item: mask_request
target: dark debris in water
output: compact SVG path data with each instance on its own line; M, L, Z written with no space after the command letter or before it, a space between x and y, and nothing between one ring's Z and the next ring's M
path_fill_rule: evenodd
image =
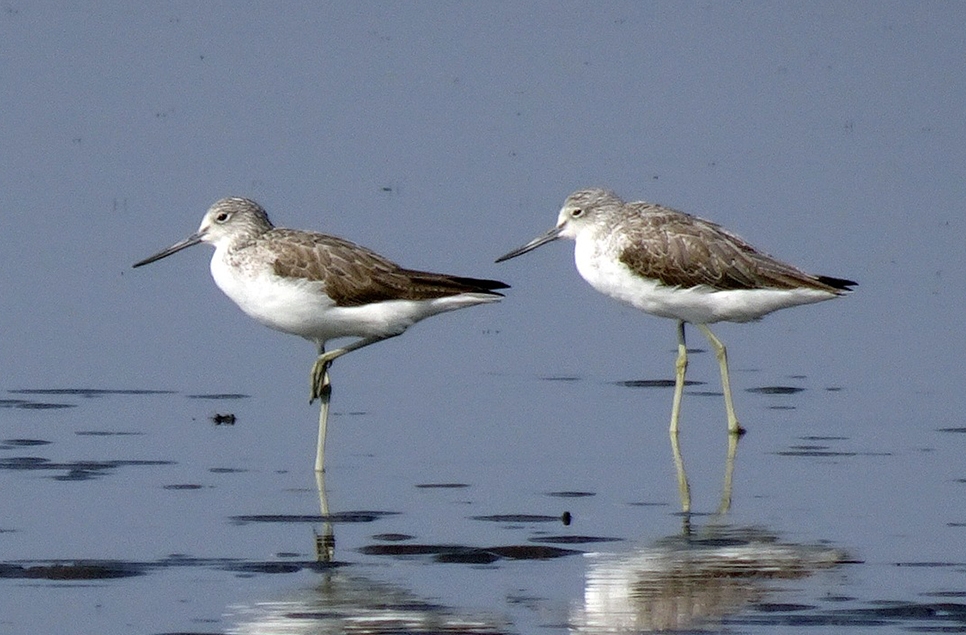
M797 446L786 450L777 452L777 456L802 457L820 458L823 457L851 457L859 455L855 452L848 452L834 451L817 447Z
M587 544L611 542L616 542L625 540L621 538L578 535L557 535L553 536L549 536L533 537L528 540L531 542L553 544Z
M583 553L576 550L540 545L514 545L487 547L473 547L460 545L442 544L378 544L361 547L359 551L366 555L399 557L432 556L435 561L442 563L473 564L489 564L502 559L515 560L542 560L558 558Z
M415 537L409 534L395 533L380 533L372 536L372 539L388 542L399 542L411 540Z
M37 579L70 581L112 579L136 576L145 573L147 566L137 563L118 561L80 560L75 561L23 564L0 563L0 578L13 579Z
M246 399L251 397L250 395L239 393L213 393L211 394L197 394L187 395L187 398L191 399L210 400L233 400Z
M0 470L37 470L60 471L65 473L54 476L55 480L69 481L86 480L102 476L108 472L121 467L132 466L150 466L173 465L174 461L154 460L125 460L91 461L57 462L41 457L11 457L0 460Z
M175 391L167 390L131 389L103 389L81 388L60 388L58 389L27 389L9 390L8 392L12 394L38 395L53 396L67 396L96 397L111 395L152 395L175 394Z
M544 495L549 497L564 498L578 498L591 497L597 494L593 492L575 491L560 491L556 492L549 492Z
M498 514L492 515L473 516L469 518L472 520L506 523L533 523L556 522L561 521L561 516L526 514Z
M614 382L615 385L631 388L673 388L675 385L675 380L671 379L641 379L639 380L627 380ZM700 385L706 383L700 381L685 380L684 387Z
M805 441L845 441L849 439L849 437L841 436L830 436L810 435L799 437Z
M274 574L283 573L294 573L299 571L304 567L296 562L240 562L226 565L222 568L226 570L239 573L253 574L260 573Z
M419 489L457 489L470 487L469 485L464 483L426 483L422 484L416 484L415 487Z
M106 437L113 436L140 436L146 434L141 431L124 431L102 430L86 430L84 431L76 431L74 434L78 436L102 436Z
M164 390L132 389L105 389L83 388L35 388L31 389L17 389L6 392L17 395L57 397L71 397L94 398L112 395L141 395L174 394L174 391ZM0 408L13 408L31 410L46 410L72 408L77 406L71 403L51 402L23 399L0 399Z
M40 402L16 399L0 399L0 408L12 408L32 410L62 409L76 407L76 404L56 403Z
M234 425L237 419L235 414L231 413L222 414L216 413L210 418L212 422L216 425Z
M0 450L6 450L25 447L33 447L51 444L51 441L36 439L8 439L0 441Z
M293 573L303 569L321 570L339 566L338 563L321 563L314 561L255 561L224 559L203 559L180 556L174 556L152 562L139 562L115 560L91 560L87 559L69 560L0 562L0 579L25 579L59 581L85 581L124 578L143 575L154 570L182 567L206 567L247 574L272 573Z
M764 386L745 389L747 392L756 394L779 395L788 395L802 392L806 389L799 387L775 385L777 386Z
M798 438L805 443L790 446L785 450L775 453L779 456L803 457L816 458L827 458L848 457L857 456L859 452L837 450L833 449L834 442L847 441L848 437L824 436L804 436Z
M230 520L236 524L255 523L318 523L322 522L345 523L364 523L373 522L381 518L397 514L399 512L377 511L356 511L354 512L341 512L329 514L325 516L318 514L260 514L231 516Z
M937 430L938 432L951 433L962 434L966 433L966 427L950 427L946 428L941 428Z
M540 560L558 558L582 553L581 551L556 547L536 545L510 545L512 546L494 547L488 548L487 551L493 552L503 558L518 560Z
M744 615L727 618L725 623L734 625L779 626L809 626L845 628L866 627L879 627L901 625L912 631L925 632L966 632L966 604L950 602L923 603L915 602L887 602L883 601L869 606L827 610L820 610L813 606L793 604L761 603L753 607L754 611Z

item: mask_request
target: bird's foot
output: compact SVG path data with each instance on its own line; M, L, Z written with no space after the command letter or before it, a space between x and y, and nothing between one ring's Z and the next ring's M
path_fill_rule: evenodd
M319 356L312 368L310 379L310 405L317 399L322 399L327 398L331 391L331 385L328 373L328 369L331 364L331 359L325 354Z
M734 420L729 421L729 434L739 437L745 434L746 430L738 423L737 419L732 419Z

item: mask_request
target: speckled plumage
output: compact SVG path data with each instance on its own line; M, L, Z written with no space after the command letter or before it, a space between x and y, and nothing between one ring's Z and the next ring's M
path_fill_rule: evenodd
M497 290L509 286L501 282L405 269L372 251L341 238L319 233L274 227L263 208L248 198L225 198L216 202L206 213L197 232L166 249L133 265L140 267L203 241L216 247L209 268L218 287L247 314L268 327L308 339L318 346L319 356L312 370L310 399L323 398L316 468L321 471L329 391L328 368L333 360L349 352L402 333L412 324L435 314L499 300L503 297ZM345 337L359 338L345 346L325 352L326 341Z
M272 251L274 273L281 277L322 282L325 293L339 306L358 306L389 300L423 300L447 297L464 293L493 293L494 289L507 287L501 282L404 269L374 252L349 241L326 234L275 228L265 233L259 243L259 248Z
M598 291L653 315L678 320L679 352L671 429L677 431L677 417L687 360L683 324L689 322L698 326L708 337L719 359L731 432L740 430L732 408L725 348L706 325L721 321L744 322L755 320L779 309L831 299L847 293L856 283L849 280L810 274L766 254L717 224L685 213L645 201L627 203L608 190L596 188L577 191L565 200L554 229L499 258L497 262L513 258L563 236L575 240L575 263L581 276Z

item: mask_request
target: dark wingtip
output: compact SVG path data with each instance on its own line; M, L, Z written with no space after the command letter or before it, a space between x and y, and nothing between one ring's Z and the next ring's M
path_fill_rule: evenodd
M481 292L490 292L497 293L493 290L500 289L507 289L511 286L499 280L473 278L460 276L445 276L452 282L465 287L469 290Z
M492 280L486 280L486 287L488 290L501 289L508 289L512 287L508 284L504 283L500 281Z
M851 280L825 276L817 276L817 280L821 283L840 291L845 292L852 291L852 287L858 286L857 282Z
M481 279L470 279L474 286L478 287L481 292L490 293L494 295L503 296L504 294L498 292L497 289L509 289L510 285L497 280Z

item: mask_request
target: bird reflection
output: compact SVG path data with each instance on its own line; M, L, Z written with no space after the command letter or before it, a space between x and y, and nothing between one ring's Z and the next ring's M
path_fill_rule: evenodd
M347 573L345 569L329 569L315 585L291 593L279 599L229 607L227 619L235 624L225 632L235 634L322 634L365 633L371 635L409 633L424 633L474 635L495 635L508 632L507 625L501 619L486 615L462 615L449 608L418 597L405 588Z
M678 489L682 510L686 517L691 512L691 500L690 487L678 438L678 433L673 430L670 434L670 440L676 472ZM724 515L730 510L732 499L733 476L737 450L740 435L728 435L728 444L721 498L717 511L717 515Z
M769 592L768 580L801 578L846 562L848 557L843 551L821 545L800 545L781 543L775 535L761 528L713 526L703 530L700 536L689 531L659 541L652 546L638 549L629 553L600 553L588 555L590 562L586 576L583 604L571 612L571 633L617 634L712 627L724 617L737 613L748 604L761 601Z

